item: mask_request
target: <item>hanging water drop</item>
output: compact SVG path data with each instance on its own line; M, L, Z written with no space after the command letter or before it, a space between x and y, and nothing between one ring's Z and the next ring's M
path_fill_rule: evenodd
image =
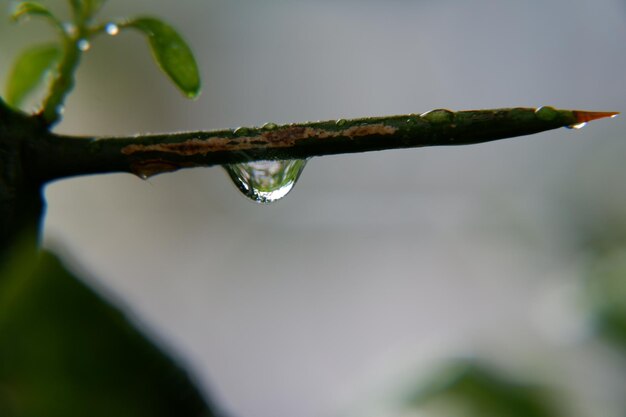
M285 160L259 161L226 165L224 167L235 184L242 193L253 201L260 203L270 203L279 200L289 193L297 181L307 161L305 160L297 159L295 160Z
M115 25L117 24L111 22L111 23L106 24L105 29L106 33L111 36L114 36L118 34L120 30L118 25Z
M78 49L84 52L88 51L89 50L91 46L90 42L86 39L80 39L77 43L77 45Z
M587 125L587 122L581 122L583 123L579 123L567 126L567 128L572 129L581 129Z

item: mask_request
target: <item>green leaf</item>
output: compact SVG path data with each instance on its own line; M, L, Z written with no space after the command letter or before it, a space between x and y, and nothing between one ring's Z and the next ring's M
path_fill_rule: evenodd
M196 98L200 92L200 77L195 59L188 45L176 31L169 25L157 19L151 18L139 18L126 22L123 26L137 29L144 33L148 38L154 58L159 66L188 98Z
M19 56L8 78L6 98L7 103L15 107L19 106L27 95L35 89L44 79L47 72L51 70L61 56L60 48L55 44L45 44L36 46L28 49Z
M25 16L43 16L53 18L52 13L42 4L38 2L22 2L17 4L14 9L10 19L17 20Z
M104 298L98 295L64 267L56 256L45 252L38 256L16 250L5 265L0 266L0 417L48 416L79 417L168 417L172 416L209 417L217 414L195 387L185 371L139 331L134 326L131 320Z

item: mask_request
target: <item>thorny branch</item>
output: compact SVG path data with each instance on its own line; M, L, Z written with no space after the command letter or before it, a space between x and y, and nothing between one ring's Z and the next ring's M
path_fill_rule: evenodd
M466 145L531 134L562 127L575 127L595 119L614 116L618 113L559 110L549 107L535 108L511 108L454 112L442 109L434 110L420 115L416 114L346 120L336 120L280 125L269 123L261 127L112 138L71 137L52 134L28 142L28 160L42 182L78 175L119 172L130 172L145 178L150 176L183 168L229 164L256 160L301 159L316 156L390 149L433 146Z

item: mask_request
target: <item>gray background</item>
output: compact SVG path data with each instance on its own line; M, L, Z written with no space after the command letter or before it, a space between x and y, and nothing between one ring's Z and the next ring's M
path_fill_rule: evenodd
M476 356L558 386L568 396L572 416L621 416L618 398L625 394L626 374L609 350L587 339L589 328L580 300L580 283L586 272L575 246L577 220L622 216L626 207L624 117L596 123L579 131L560 130L501 142L467 147L406 150L312 159L289 197L271 206L259 206L241 197L221 168L188 170L143 181L128 174L70 179L50 185L44 241L121 303L137 321L188 364L197 380L234 416L251 417L400 416L398 393L450 357ZM160 15L180 30L197 54L205 86L198 102L187 102L153 65L144 41L136 32L97 39L85 57L59 133L104 135L208 129L311 120L420 112L435 108L463 109L547 105L595 110L626 110L626 4L620 0L487 1L394 1L110 0L100 16ZM52 36L41 22L15 27L0 22L0 82L20 47ZM65 14L65 1L43 1Z

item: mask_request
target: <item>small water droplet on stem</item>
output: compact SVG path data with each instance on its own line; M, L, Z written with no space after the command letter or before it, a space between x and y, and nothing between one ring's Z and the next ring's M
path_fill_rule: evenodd
M106 33L111 36L113 36L117 35L120 31L119 26L116 24L111 22L111 23L106 24L105 29Z
M419 116L429 122L437 124L450 123L454 120L454 112L447 109L435 109L424 113Z
M273 130L277 128L278 126L277 124L272 122L267 122L269 123L266 123L261 127L265 130Z
M77 29L75 25L71 23L63 23L63 29L65 32L65 33L71 37L75 36L77 32Z
M559 112L555 108L548 106L543 106L536 109L535 113L539 119L547 121L553 120L559 116Z
M237 127L233 132L235 135L240 136L248 136L250 133L250 129L245 127Z
M90 42L86 39L80 39L77 43L77 45L78 49L84 52L88 51L89 50L91 46Z

